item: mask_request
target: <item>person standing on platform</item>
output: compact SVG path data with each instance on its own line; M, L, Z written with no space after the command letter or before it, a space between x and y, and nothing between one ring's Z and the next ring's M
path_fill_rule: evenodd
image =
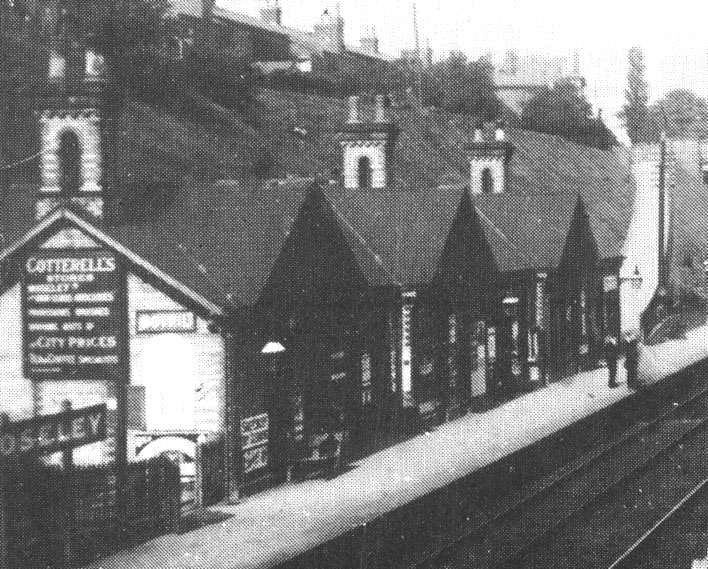
M617 379L617 364L619 353L619 348L617 340L614 336L606 336L603 348L605 358L609 372L609 388L615 388L619 386Z
M626 359L625 360L625 367L627 371L627 386L633 389L638 389L637 381L638 367L638 361L639 357L638 350L638 336L631 334L627 336L625 344Z

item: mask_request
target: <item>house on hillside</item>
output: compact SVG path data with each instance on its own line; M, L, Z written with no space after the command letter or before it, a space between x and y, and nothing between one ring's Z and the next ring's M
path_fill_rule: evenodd
M204 52L231 60L253 64L262 72L284 71L282 65L286 62L293 64L286 71L294 70L321 75L344 70L365 74L375 66L389 61L388 57L379 51L378 39L372 28L361 38L360 46L347 45L344 38L344 20L338 11L326 10L310 32L282 26L282 10L278 1L268 0L263 2L259 18L225 9L215 5L215 0L172 0L172 11L184 23L187 41L199 52Z
M499 65L496 66L493 77L497 96L511 109L520 116L525 105L537 94L545 88L550 88L557 82L561 80L573 82L581 91L586 87L586 81L580 71L579 53L575 53L571 67L565 57L554 57L547 54L541 55L526 53L520 54L514 51L508 51Z

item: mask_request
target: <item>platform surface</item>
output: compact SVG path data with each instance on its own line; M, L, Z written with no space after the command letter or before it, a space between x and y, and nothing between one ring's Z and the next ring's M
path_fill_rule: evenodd
M625 371L620 361L618 378L621 386L612 390L608 386L608 372L604 368L582 373L519 397L484 413L472 413L400 444L388 448L352 464L350 470L331 480L318 479L282 485L249 498L237 505L213 507L211 511L231 515L229 519L180 535L163 536L131 550L126 550L89 566L93 569L153 569L157 568L244 569L266 568L319 544L497 460L632 394L625 384ZM708 356L708 326L688 332L686 339L649 347L641 346L639 372L642 383L653 383Z

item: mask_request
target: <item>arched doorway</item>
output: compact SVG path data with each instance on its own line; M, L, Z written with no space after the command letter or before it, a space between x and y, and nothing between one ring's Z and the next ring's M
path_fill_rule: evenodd
M372 171L371 162L368 157L360 157L358 164L358 177L359 187L363 189L370 189L372 186Z
M482 187L482 193L489 194L494 192L494 181L493 176L490 169L487 168L483 170L481 177Z
M81 157L82 151L78 137L73 131L64 131L60 138L58 155L60 170L60 187L63 194L68 197L77 195L80 189L82 180L81 167Z

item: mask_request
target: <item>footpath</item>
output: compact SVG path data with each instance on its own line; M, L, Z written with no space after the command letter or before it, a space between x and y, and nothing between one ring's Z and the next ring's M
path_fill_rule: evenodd
M620 361L618 378L621 386L612 390L608 386L608 372L604 368L582 373L519 397L487 412L467 415L421 435L355 462L348 471L331 480L313 480L283 485L249 498L236 505L211 507L211 513L229 515L229 519L180 535L166 535L135 548L121 552L89 566L93 569L146 569L169 568L230 569L264 569L337 536L352 528L500 459L632 394L626 386L625 369ZM640 347L639 378L643 384L654 383L708 356L708 325L687 333L686 339L667 342L661 345Z

